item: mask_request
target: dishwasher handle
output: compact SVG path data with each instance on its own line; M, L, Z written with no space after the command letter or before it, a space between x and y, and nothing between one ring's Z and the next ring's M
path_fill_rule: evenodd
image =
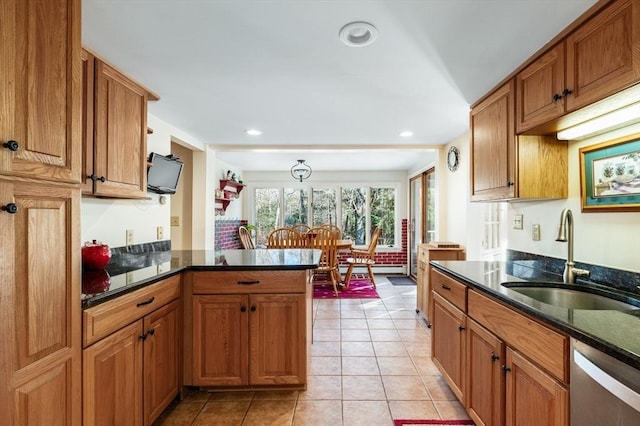
M588 359L580 352L576 348L573 351L574 362L583 372L589 376L605 389L614 395L620 400L624 402L635 410L640 412L640 394L614 378L596 365Z

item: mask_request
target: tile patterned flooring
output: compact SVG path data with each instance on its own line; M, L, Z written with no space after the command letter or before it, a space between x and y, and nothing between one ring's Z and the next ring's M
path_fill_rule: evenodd
M233 425L252 426L256 425L331 426L393 426L393 419L468 419L465 410L452 393L430 359L430 331L423 320L416 316L416 286L394 286L383 276L375 276L380 299L314 300L314 335L308 387L305 391L210 392L194 390L182 401L173 403L153 425Z

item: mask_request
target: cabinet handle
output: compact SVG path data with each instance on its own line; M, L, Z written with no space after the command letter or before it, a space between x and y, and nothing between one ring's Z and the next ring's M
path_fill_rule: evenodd
M106 180L106 178L104 176L98 177L94 174L90 174L92 175L88 175L88 178L95 182L95 181L99 181L98 180L104 183Z
M554 94L553 97L553 102L557 102L559 100L564 96L560 94Z
M502 369L505 374L511 371L511 368L507 367L506 365L502 365Z
M446 285L442 284L441 283L441 288L445 290L450 291L451 289L452 288Z
M572 90L567 88L565 88L562 93L562 95L566 97L567 95L572 94Z
M14 152L19 150L19 144L17 141L13 140L10 140L4 143L3 142L3 147L9 149L9 150Z
M258 284L261 282L258 280L251 280L247 281L238 281L237 283L240 285L249 285Z
M464 326L460 326L458 327L459 331L464 331L465 329L465 327Z
M246 306L242 305L240 309L242 313L243 312L246 312L246 308L247 310Z
M514 186L514 182L508 181L506 184L507 187Z
M154 336L155 331L155 330L156 329L152 328L148 330L147 334L152 336L153 334Z
M494 354L492 354L491 357L492 362L494 362L499 359L499 356Z
M146 340L147 335L148 334L144 333L140 335L139 338L139 339L144 341L145 340Z
M139 307L150 304L155 300L155 297L153 295L152 297L142 302L137 303L137 305L135 306Z
M10 214L14 214L17 213L18 209L18 206L14 203L9 203L1 207L1 211L5 211Z
M256 311L256 306L254 305L253 304L250 308L251 311L254 312Z

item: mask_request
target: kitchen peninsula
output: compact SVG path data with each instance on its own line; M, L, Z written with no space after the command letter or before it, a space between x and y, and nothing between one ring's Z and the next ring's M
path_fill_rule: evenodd
M116 424L134 412L144 413L142 423L151 424L184 386L199 386L216 389L306 389L309 357L311 353L312 303L311 276L319 261L320 251L307 249L259 249L254 250L194 251L170 251L115 255L107 269L120 273L100 278L85 274L83 288L84 421L88 424L110 419Z

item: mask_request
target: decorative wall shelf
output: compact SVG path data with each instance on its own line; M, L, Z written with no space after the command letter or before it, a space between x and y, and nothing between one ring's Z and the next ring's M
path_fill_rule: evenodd
M230 202L235 199L239 198L239 194L245 186L245 185L232 180L220 180L220 191L217 191L215 202L215 211L216 215L224 215L227 208Z

